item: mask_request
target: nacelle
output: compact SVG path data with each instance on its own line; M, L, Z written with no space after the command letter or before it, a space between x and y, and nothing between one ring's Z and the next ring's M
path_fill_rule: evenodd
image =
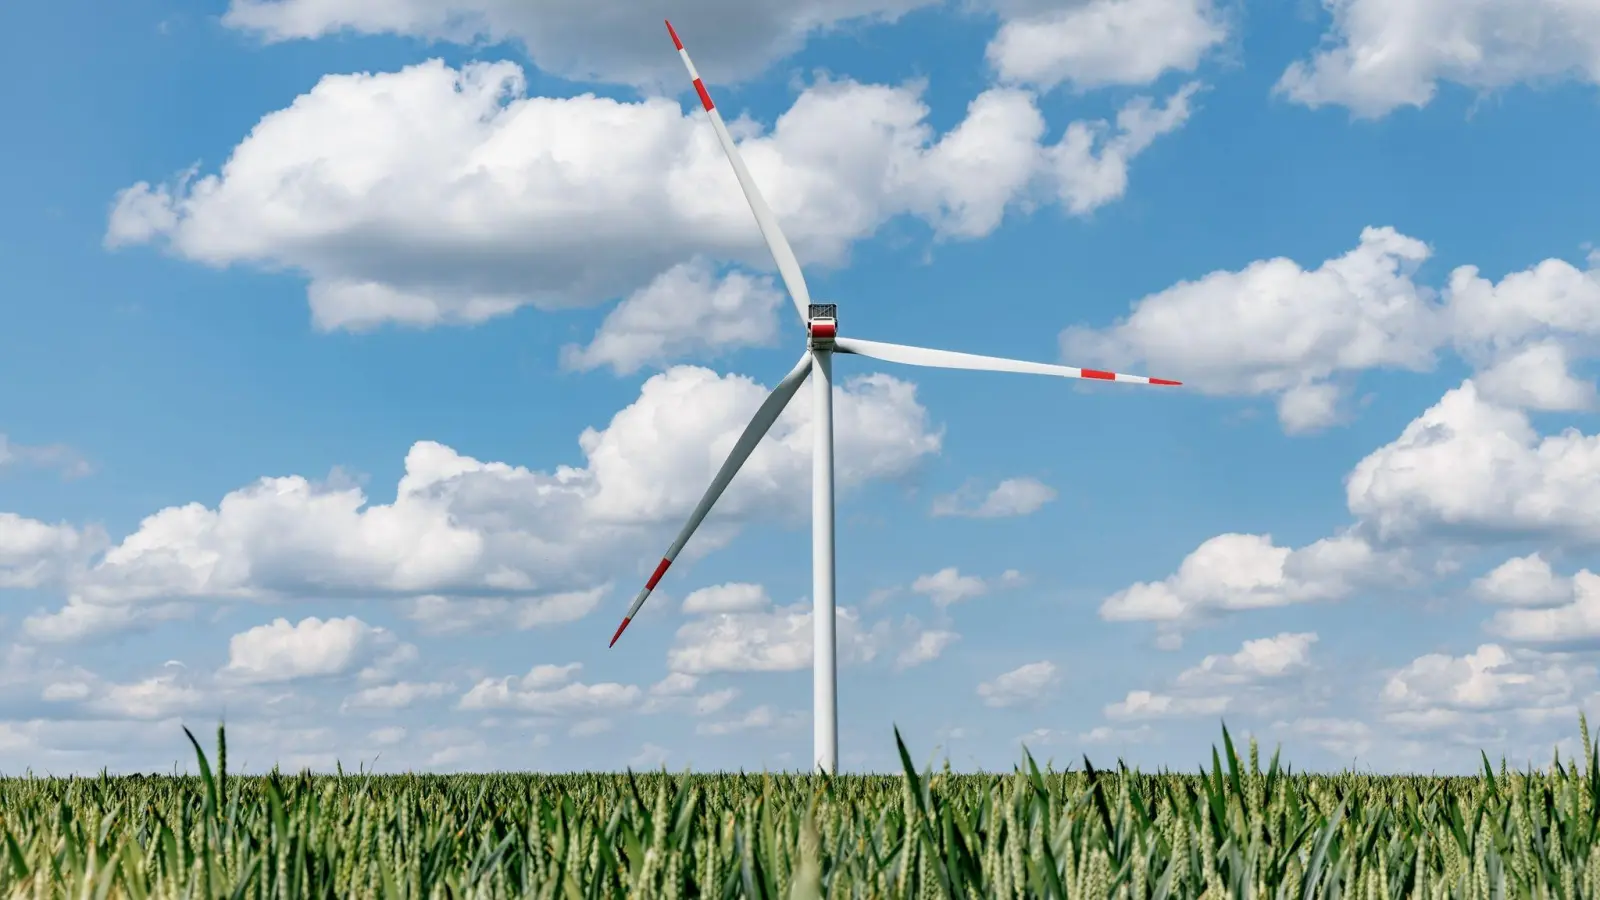
M808 331L808 346L814 350L832 350L837 335L836 304L811 304L809 308Z

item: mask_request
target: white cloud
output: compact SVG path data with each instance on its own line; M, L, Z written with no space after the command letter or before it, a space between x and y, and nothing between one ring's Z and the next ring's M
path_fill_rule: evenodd
M388 726L371 731L367 738L375 744L386 746L396 744L405 739L408 732L404 727L396 726Z
M1037 479L1029 477L1017 477L1002 480L975 504L969 502L966 490L936 497L932 503L931 514L935 516L963 516L977 518L995 518L1031 515L1058 497L1055 490Z
M114 683L101 686L97 694L85 704L91 711L120 718L151 720L165 719L197 710L207 699L205 693L193 686L183 683L177 675L160 675L129 683Z
M1459 726L1467 721L1468 714L1515 712L1518 716L1539 715L1542 711L1577 716L1571 704L1579 691L1593 686L1595 673L1592 666L1572 666L1528 653L1517 654L1493 643L1480 645L1474 652L1458 657L1433 653L1418 658L1390 675L1380 694L1390 722L1426 729Z
M748 612L766 609L773 604L763 585L747 583L727 583L696 590L687 596L682 605L682 612L693 615Z
M532 689L544 689L566 684L582 667L582 663L570 663L562 665L538 664L531 668L528 675L524 676L521 681L522 686Z
M1212 654L1177 675L1165 691L1132 690L1120 701L1107 705L1104 710L1107 717L1118 721L1211 716L1235 709L1248 709L1256 715L1285 704L1287 688L1297 685L1297 677L1311 671L1311 648L1319 639L1312 632L1283 632L1271 637L1243 641L1238 651L1230 654Z
M1547 560L1539 552L1510 559L1473 582L1473 591L1490 602L1517 607L1533 608L1557 606L1572 599L1574 591L1573 580L1556 576Z
M345 31L405 35L467 43L482 39L519 41L541 69L569 78L618 82L653 88L683 89L685 75L656 14L642 14L635 5L552 0L534 7L511 0L401 0L376 5L355 0L232 0L223 23L274 40L313 38ZM989 60L1004 78L1047 85L1069 80L1079 87L1150 82L1168 70L1193 70L1203 53L1226 35L1219 15L1208 0L990 0L977 5L1001 13L1003 29L989 48ZM892 20L909 11L935 5L931 0L687 0L667 10L709 82L747 78L800 49L809 35L860 22Z
M1593 357L1600 348L1600 273L1592 256L1587 269L1580 269L1562 260L1548 259L1524 270L1510 273L1496 284L1482 277L1475 266L1461 266L1451 273L1447 291L1454 338L1462 353L1481 370L1474 379L1484 396L1498 404L1545 411L1589 410L1595 406L1595 385L1573 375L1570 366L1581 357Z
M1003 80L1049 87L1065 82L1080 90L1113 85L1150 83L1171 70L1194 71L1204 54L1226 39L1227 28L1210 0L1091 0L1087 2L1032 4L1044 7L1005 21L987 49L987 60Z
M355 0L231 0L223 23L274 40L313 38L349 31L371 34L398 34L470 44L479 39L518 41L544 71L581 81L602 80L651 87L666 83L675 90L685 87L683 69L662 24L662 12L669 14L708 81L748 77L800 48L808 35L860 19L882 20L928 4L930 0L692 0L657 10L628 4L551 0L534 5L516 0L398 0L376 4Z
M1309 669L1311 648L1319 636L1311 632L1293 633L1285 632L1272 637L1245 641L1238 652L1228 655L1208 655L1196 666L1179 674L1174 682L1179 688L1200 689L1251 684L1283 678Z
M1361 117L1379 117L1401 106L1424 107L1434 98L1440 82L1454 82L1481 92L1524 82L1544 83L1567 78L1600 83L1600 11L1592 3L1559 0L1323 0L1333 17L1333 26L1323 46L1307 61L1296 61L1284 73L1276 89L1295 101L1313 107L1339 103Z
M630 103L586 95L567 98L525 97L525 74L514 63L472 63L457 71L435 60L390 73L327 76L288 107L263 117L216 174L186 173L167 185L139 182L117 196L105 239L110 246L158 242L183 258L215 266L246 264L305 273L314 323L321 329L365 329L389 322L418 326L481 322L528 305L546 309L592 305L645 289L579 361L633 363L699 342L653 329L650 309L674 293L672 268L699 258L768 268L772 264L736 180L701 112L658 97ZM1040 145L1045 123L1031 94L1001 87L975 98L965 121L941 139L931 130L919 88L823 81L806 88L768 133L745 119L732 124L750 168L803 263L825 265L844 263L850 246L900 214L920 215L945 236L980 237L997 227L1006 208L1056 197L1074 215L1083 215L1124 194L1130 159L1188 118L1192 85L1160 105L1136 98L1110 123L1073 122L1059 145ZM654 299L648 286L660 276L668 280ZM734 327L740 341L764 328Z
M346 698L341 705L341 710L396 710L410 707L422 700L442 697L450 688L448 684L440 682L398 682L393 684L374 686L359 691Z
M1509 273L1498 284L1482 277L1476 266L1460 266L1449 275L1447 292L1453 329L1459 342L1473 351L1504 351L1562 335L1574 335L1590 338L1600 337L1600 256L1591 255L1588 269L1580 269L1564 260L1548 259L1526 269Z
M1371 725L1363 721L1347 718L1321 717L1308 716L1289 721L1276 722L1273 727L1307 738L1331 753L1341 757L1357 757L1366 755L1373 747L1377 739L1377 735Z
M896 657L895 668L902 670L912 668L932 661L940 657L942 653L960 638L959 633L943 630L922 631L914 641Z
M594 736L612 730L613 724L609 719L601 718L592 718L579 721L568 729L568 736L578 738Z
M913 592L927 597L938 607L942 608L987 594L998 588L1014 587L1023 583L1024 577L1016 570L1007 570L996 578L986 579L970 575L962 575L956 567L947 567L936 572L920 576L913 581L911 588Z
M987 706L1003 708L1037 702L1058 682L1058 668L1050 661L1039 661L1023 665L978 685L977 692Z
M1208 716L1217 715L1227 710L1232 700L1229 696L1206 697L1185 697L1155 693L1145 690L1129 691L1124 700L1107 705L1104 710L1107 717L1116 720L1133 720L1163 718Z
M1430 368L1443 326L1426 290L1412 282L1411 273L1431 254L1426 244L1387 228L1366 228L1356 249L1307 271L1286 257L1254 262L1237 272L1217 270L1195 281L1185 281L1136 302L1128 318L1102 333L1075 327L1061 333L1062 353L1076 365L1132 366L1145 359L1160 366L1159 375L1178 378L1209 394L1278 396L1284 428L1301 433L1333 423L1332 379L1341 373L1381 367L1420 370Z
M87 698L92 690L90 685L82 681L69 681L67 682L54 682L46 685L41 694L41 698L48 702L79 701Z
M1528 345L1499 359L1475 376L1474 380L1486 398L1504 405L1539 411L1586 411L1595 407L1596 389L1592 382L1581 380L1570 371L1571 353L1568 348L1555 341L1546 341Z
M653 743L645 742L634 756L629 759L628 765L637 769L662 767L671 755L667 749Z
M668 665L674 671L697 675L719 672L794 671L812 666L813 630L810 603L799 603L766 611L734 614L716 614L694 619L680 627L668 656ZM856 610L841 606L836 609L836 642L840 664L872 661L888 638L888 628L883 622L869 629L864 627Z
M372 660L381 645L394 642L392 635L353 616L323 620L313 616L294 624L282 618L235 635L229 641L229 660L223 674L254 682L282 682L305 678L346 674Z
M576 621L586 616L596 608L611 586L607 584L590 589L557 593L545 596L508 598L452 598L435 595L424 595L411 600L408 605L407 618L418 623L426 633L437 634L482 629L499 629L509 627L522 630Z
M694 711L696 715L704 716L713 714L722 710L740 695L740 691L735 688L726 688L698 696L694 701Z
M650 688L650 694L657 696L681 696L692 692L699 683L699 677L680 672L672 672Z
M446 596L487 592L546 600L457 604L432 599L413 605L411 614L434 624L463 612L460 623L506 615L522 626L569 620L592 608L598 596L584 595L610 582L618 557L652 561L689 512L768 390L746 378L680 366L646 380L637 401L616 414L604 430L588 429L578 438L587 465L542 471L470 458L436 442L419 441L411 448L393 502L373 505L359 487L341 482L318 484L297 476L266 478L226 495L214 510L197 503L159 510L72 584L66 609L27 620L30 636L65 638L124 627L182 600L347 595ZM837 484L843 493L870 479L902 476L941 446L911 385L881 374L852 378L836 389ZM688 550L687 560L725 544L750 518L804 515L811 470L810 404L793 404L758 447Z
M80 531L65 523L52 524L0 511L0 588L36 588L61 579L72 565L83 560L103 545L105 537L98 531Z
M1600 644L1600 576L1585 569L1568 578L1558 579L1551 577L1543 584L1538 583L1539 573L1525 569L1520 580L1506 577L1504 569L1520 560L1513 560L1488 575L1486 589L1521 607L1498 611L1487 626L1490 631L1511 642L1557 648L1591 649Z
M778 309L787 305L770 278L756 278L735 271L720 278L704 258L671 267L611 310L588 346L569 345L562 350L562 364L569 369L588 370L608 365L617 374L632 374L644 366L692 355L701 358L740 347L773 345L779 333Z
M1427 244L1389 228L1368 227L1356 248L1309 271L1286 257L1253 262L1237 272L1220 270L1152 294L1135 303L1130 315L1109 329L1068 328L1061 333L1062 354L1073 363L1133 369L1147 363L1205 392L1220 395L1276 397L1280 422L1288 433L1312 432L1338 422L1350 376L1363 370L1384 368L1421 371L1433 368L1440 349L1450 346L1480 373L1480 387L1500 403L1541 410L1591 409L1595 388L1570 373L1574 360L1600 355L1600 270L1549 259L1490 283L1472 265L1455 268L1441 292L1416 282L1412 276L1432 254Z
M53 469L64 479L74 479L92 474L93 468L75 449L63 444L35 445L20 444L9 440L6 434L0 432L0 472L9 467L19 467Z
M1202 86L1197 82L1190 82L1181 87L1158 106L1148 97L1138 97L1121 108L1112 127L1109 123L1076 121L1070 124L1059 143L1043 150L1046 169L1054 177L1056 199L1072 215L1084 215L1122 196L1127 190L1130 163L1158 138L1179 129L1190 118L1192 100Z
M1378 449L1357 464L1347 480L1348 508L1386 538L1416 540L1431 534L1481 539L1513 537L1588 543L1600 539L1600 482L1591 476L1600 464L1600 437L1584 435L1574 429L1541 438L1521 410L1496 405L1483 398L1472 380L1467 380L1406 426L1398 439Z
M778 729L790 730L804 723L805 714L793 712L781 716L771 705L762 705L754 708L736 719L702 723L696 726L696 734L715 736L731 735L755 730L770 731Z
M1294 550L1274 545L1270 535L1224 534L1207 540L1185 558L1177 572L1162 581L1138 583L1107 598L1100 607L1101 618L1111 621L1146 621L1181 625L1223 613L1341 599L1364 581L1393 571L1396 562L1355 535L1325 538L1309 546Z
M934 573L920 576L913 581L911 588L913 592L929 597L938 606L943 607L986 594L989 588L985 581L977 576L962 575L956 567L947 567Z
M570 680L582 665L574 663L563 666L537 665L524 677L485 678L468 691L459 702L459 708L466 710L483 710L506 709L538 714L553 715L615 711L633 706L641 696L638 686L615 683L588 684Z

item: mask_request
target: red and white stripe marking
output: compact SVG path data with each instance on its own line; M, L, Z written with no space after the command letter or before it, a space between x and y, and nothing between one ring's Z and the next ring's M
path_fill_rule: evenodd
M710 112L715 109L714 104L688 53L669 20L666 20L666 26L677 50L686 67L691 78L695 89L706 111Z
M668 557L661 560L631 607L628 615L623 618L609 645L613 647L630 623L631 619L659 582L672 563L672 559Z
M1117 382L1155 385L1162 386L1180 386L1182 382L1174 380L1133 375L1090 369L1079 369L1080 377L1085 379L1113 381Z

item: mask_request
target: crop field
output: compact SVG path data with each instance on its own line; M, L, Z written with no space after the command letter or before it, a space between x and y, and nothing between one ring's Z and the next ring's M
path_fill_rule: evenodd
M1600 898L1600 845L1596 833L1600 778L1586 723L1580 722L1585 759L1575 765L1554 757L1549 771L1516 771L1484 761L1479 777L1307 775L1259 758L1253 743L1240 755L1226 731L1206 766L1191 774L1145 774L1080 765L1067 772L1042 771L1028 758L1008 774L964 775L915 769L902 743L903 773L890 776L599 774L565 775L228 775L224 733L209 755L192 736L200 775L176 777L8 778L0 781L0 893L7 897L117 898L622 898L1247 897Z

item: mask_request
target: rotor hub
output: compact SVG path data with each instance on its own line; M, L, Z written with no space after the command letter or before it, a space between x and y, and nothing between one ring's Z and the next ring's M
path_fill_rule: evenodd
M810 304L808 310L808 347L813 350L833 350L837 333L836 304Z

